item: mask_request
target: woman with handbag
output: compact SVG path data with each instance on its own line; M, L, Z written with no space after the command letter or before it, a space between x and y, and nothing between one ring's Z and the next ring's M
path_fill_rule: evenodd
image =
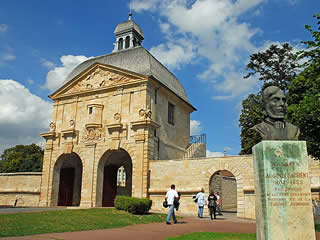
M201 218L203 217L203 210L205 203L206 205L205 193L204 195L204 190L202 187L201 190L196 196L196 199L195 200L198 206L198 217Z
M208 206L211 220L213 220L213 219L212 215L214 215L214 219L216 219L216 212L217 202L217 198L214 193L215 192L211 191L209 196L208 197Z

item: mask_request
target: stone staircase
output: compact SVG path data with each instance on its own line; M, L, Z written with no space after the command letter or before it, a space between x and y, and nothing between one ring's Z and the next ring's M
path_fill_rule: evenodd
M184 155L184 159L195 158L206 157L206 135L204 134L200 135L192 136L190 138L190 144L186 150L186 152Z

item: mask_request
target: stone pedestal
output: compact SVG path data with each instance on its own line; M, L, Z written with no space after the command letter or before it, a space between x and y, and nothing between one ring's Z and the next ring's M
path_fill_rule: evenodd
M303 141L263 141L253 147L254 166L255 178L256 212L256 234L258 240L300 240L302 239L315 240L315 233L312 207L310 183L308 172L308 160L306 148L306 143Z

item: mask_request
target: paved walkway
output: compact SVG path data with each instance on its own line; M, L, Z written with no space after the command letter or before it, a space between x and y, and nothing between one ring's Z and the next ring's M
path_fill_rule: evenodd
M186 216L181 219L178 224L167 225L163 223L141 224L120 228L75 232L53 233L21 237L0 238L2 240L53 240L98 240L125 240L129 239L150 240L162 240L170 237L177 236L194 232L202 232L200 231L210 232L245 233L255 233L255 221L251 220L241 219L235 217L234 214L225 213L224 216L218 216L218 219L214 220L207 218L200 219L192 216ZM317 232L317 239L320 239L320 234Z

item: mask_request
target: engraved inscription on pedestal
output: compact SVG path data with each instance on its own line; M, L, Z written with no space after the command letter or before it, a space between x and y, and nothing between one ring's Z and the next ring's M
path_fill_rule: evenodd
M284 239L296 240L305 239L315 239L314 225L312 209L311 192L308 170L308 159L306 151L306 146L304 141L262 141L253 148L254 159L255 179L256 209L257 240Z

